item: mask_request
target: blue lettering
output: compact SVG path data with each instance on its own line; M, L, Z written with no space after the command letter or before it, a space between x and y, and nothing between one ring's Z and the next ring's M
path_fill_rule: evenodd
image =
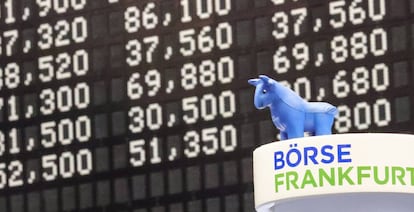
M302 157L300 151L296 148L292 148L294 149L290 149L287 153L286 160L288 166L291 167L295 167L299 165L301 161ZM293 162L291 158L292 154L296 154L296 162ZM292 158L295 159L295 157Z
M338 163L348 163L352 162L352 159L349 157L345 157L351 155L350 152L351 144L344 144L342 145L338 145Z
M274 165L275 170L281 169L284 168L285 164L284 160L283 159L284 154L283 153L282 151L276 151L274 154Z
M274 170L278 170L282 169L286 167L296 167L300 165L308 166L311 165L326 164L330 164L335 162L340 163L348 163L352 162L351 151L351 144L325 145L319 147L311 146L300 148L299 149L297 144L290 144L290 149L287 151L274 151Z
M321 161L322 163L327 164L331 163L333 162L335 158L333 153L332 152L333 146L331 145L326 145L322 147L321 152L322 155L325 156Z
M313 164L318 164L317 159L316 161L316 157L318 153L318 149L315 147L305 147L304 150L304 164L307 165L309 164L308 159L310 159L311 160Z

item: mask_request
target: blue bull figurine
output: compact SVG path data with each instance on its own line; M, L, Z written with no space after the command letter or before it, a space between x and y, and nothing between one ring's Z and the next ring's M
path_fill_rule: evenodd
M337 110L335 107L328 103L322 102L308 102L302 99L298 94L274 80L264 75L260 75L258 79L251 79L247 82L256 87L254 99L254 104L257 109L262 109L266 107L270 108L272 120L274 124L280 131L281 140L304 137L304 132L308 132L313 135L327 135L331 134L331 130Z

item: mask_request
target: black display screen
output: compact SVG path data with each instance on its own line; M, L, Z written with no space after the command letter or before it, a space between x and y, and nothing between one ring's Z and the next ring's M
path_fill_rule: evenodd
M260 145L278 140L278 131L273 125L268 111L255 109L253 103L254 89L246 80L265 74L285 84L310 101L326 101L337 106L339 112L333 127L333 133L366 132L414 132L414 114L411 108L414 103L414 58L411 53L414 48L414 1L408 0L134 0L1 0L0 8L0 211L17 212L87 211L188 212L245 212L254 210L252 174L252 151Z

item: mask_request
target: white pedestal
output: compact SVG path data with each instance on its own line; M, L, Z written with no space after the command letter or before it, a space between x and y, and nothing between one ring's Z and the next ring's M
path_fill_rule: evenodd
M314 212L364 212L368 211L375 212L414 212L414 135L392 134L338 134L340 135L319 136L288 140L266 144L256 149L253 154L255 199L255 204L257 212Z

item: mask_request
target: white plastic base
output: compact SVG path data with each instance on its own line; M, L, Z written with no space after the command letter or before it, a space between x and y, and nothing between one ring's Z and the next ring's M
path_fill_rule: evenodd
M384 193L349 193L351 194L333 195L327 195L303 198L300 198L292 200L283 201L279 203L269 203L261 206L256 210L259 212L329 212L394 212L413 212L414 206L414 195L410 194Z
M358 134L344 134L324 136L317 136L273 142L262 146L256 149L253 154L254 181L255 193L255 204L257 212L368 212L414 212L414 135L374 133L362 133Z

